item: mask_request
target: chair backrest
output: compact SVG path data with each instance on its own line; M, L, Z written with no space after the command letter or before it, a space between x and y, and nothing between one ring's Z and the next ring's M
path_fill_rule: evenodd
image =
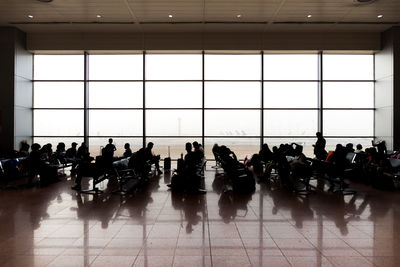
M356 153L352 152L348 152L346 155L346 159L348 163L353 163L354 161L354 159L356 155Z
M0 177L4 176L5 174L3 167L2 161L0 161Z
M389 160L392 167L392 168L396 169L400 168L400 159L390 158Z

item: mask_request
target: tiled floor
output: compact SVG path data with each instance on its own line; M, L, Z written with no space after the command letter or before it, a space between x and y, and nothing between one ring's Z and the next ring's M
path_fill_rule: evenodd
M257 185L256 192L250 195L219 194L214 182L215 170L208 167L205 178L207 195L187 195L171 194L166 185L170 181L167 174L154 178L148 187L132 196L119 196L107 192L97 197L79 194L69 189L73 182L68 179L44 188L9 190L0 190L0 266L198 266L387 266L400 266L400 192L378 191L362 185L354 185L359 192L356 196L348 196L320 191L307 197L300 197L275 185ZM102 187L107 188L106 181Z

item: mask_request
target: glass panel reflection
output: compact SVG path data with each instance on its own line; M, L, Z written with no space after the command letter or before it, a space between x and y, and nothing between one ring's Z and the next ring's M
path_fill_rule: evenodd
M84 91L83 82L34 82L34 99L33 103L35 108L83 108L84 100Z
M324 124L323 123L324 131L324 136L373 136L373 128L374 110L323 110Z
M267 108L318 108L318 82L265 82L264 85L264 107Z
M84 80L84 55L34 55L34 76L33 76L35 80Z
M146 107L149 108L201 108L202 104L202 82L146 82Z
M124 55L89 55L89 79L92 80L143 80L143 54L132 54L128 55L126 54Z
M260 111L256 110L205 110L205 136L227 136L225 137L233 136L260 136Z
M92 136L142 136L143 132L143 114L141 110L91 110L89 113L89 118L90 122L89 127L89 135Z
M261 103L260 99L261 91L261 82L205 82L205 107L208 108L260 108Z
M202 54L146 54L146 79L149 80L202 80Z
M374 55L335 55L323 54L323 78L326 80L374 80Z
M84 116L83 110L34 110L34 136L84 136L83 125L83 114Z
M318 80L318 54L264 54L264 79L267 80Z
M90 108L139 108L143 107L143 82L89 82L89 104Z
M208 80L261 80L261 60L260 55L214 55L206 54L205 57L205 79Z
M324 82L323 104L324 108L374 108L374 83L372 82Z
M315 110L265 110L264 113L264 136L314 136L318 128L317 119L318 121L318 112Z
M202 132L202 114L201 110L147 110L146 113L146 134L149 136L201 136Z

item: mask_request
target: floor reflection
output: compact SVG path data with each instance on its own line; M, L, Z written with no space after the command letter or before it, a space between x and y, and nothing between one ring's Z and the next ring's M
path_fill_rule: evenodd
M355 195L342 195L323 190L325 186L313 181L312 185L317 192L306 196L295 195L274 182L259 184L253 194L234 194L227 180L212 169L206 171L205 185L208 191L206 195L172 194L166 185L169 181L168 173L153 177L145 188L134 193L123 196L111 193L114 184L105 182L102 186L106 193L96 196L78 194L70 189L72 182L68 180L42 188L11 190L2 190L0 196L0 266L191 266L345 266L400 266L400 252L400 193L380 191L359 184L351 185L359 192Z

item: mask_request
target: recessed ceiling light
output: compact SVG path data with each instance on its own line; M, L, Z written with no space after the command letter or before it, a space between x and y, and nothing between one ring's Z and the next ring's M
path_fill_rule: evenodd
M171 18L174 16L170 14L169 13L168 17Z
M27 17L32 19L33 17L33 15L28 15Z
M306 18L311 18L313 16L310 14L306 16L308 17Z
M382 18L384 16L382 15L378 15L377 18Z
M95 16L98 18L102 18L102 16L98 14L98 15Z
M240 18L241 18L241 16L243 15L239 14L235 17Z

